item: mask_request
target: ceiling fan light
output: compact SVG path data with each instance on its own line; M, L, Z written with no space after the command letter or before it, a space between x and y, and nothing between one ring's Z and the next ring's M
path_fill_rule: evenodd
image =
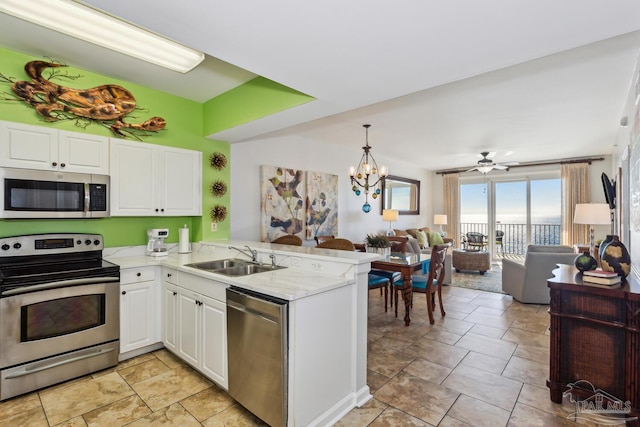
M493 166L478 166L477 169L480 172L484 174L488 173L489 172L493 169Z

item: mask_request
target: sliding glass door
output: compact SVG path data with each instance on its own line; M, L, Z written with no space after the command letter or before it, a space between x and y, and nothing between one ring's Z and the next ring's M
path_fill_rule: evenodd
M505 255L522 255L526 253L526 249L529 244L560 245L561 217L561 182L559 177L549 176L535 178L526 177L510 180L495 178L491 181L480 183L461 183L460 188L460 207L461 229L463 235L470 231L479 231L487 236L488 246L495 258Z

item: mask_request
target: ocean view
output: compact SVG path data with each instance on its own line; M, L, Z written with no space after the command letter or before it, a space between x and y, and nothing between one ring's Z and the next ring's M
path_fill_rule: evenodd
M526 216L520 215L500 215L496 221L495 230L504 232L501 249L505 253L522 255L526 253L527 241L527 235ZM560 245L561 221L560 215L556 216L544 216L532 217L531 226L531 244L542 245ZM478 214L469 214L465 215L461 215L461 234L472 231L487 234L488 229L487 216Z

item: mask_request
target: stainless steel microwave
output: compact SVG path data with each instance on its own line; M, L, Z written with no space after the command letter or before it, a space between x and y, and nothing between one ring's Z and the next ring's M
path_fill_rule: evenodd
M110 183L109 176L104 175L8 168L0 168L0 178L1 182L0 191L0 217L5 218L98 218L109 217L109 187Z

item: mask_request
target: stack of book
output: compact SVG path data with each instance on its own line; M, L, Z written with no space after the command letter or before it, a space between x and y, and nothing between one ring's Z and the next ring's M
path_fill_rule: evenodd
M611 288L619 287L621 284L621 277L616 272L612 272L600 270L590 270L583 272L583 282L585 285L600 286Z

